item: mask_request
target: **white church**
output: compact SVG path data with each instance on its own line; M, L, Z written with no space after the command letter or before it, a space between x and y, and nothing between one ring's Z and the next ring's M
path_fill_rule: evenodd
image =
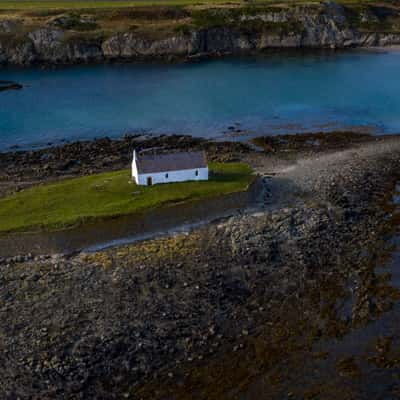
M190 181L203 181L208 180L209 172L205 152L203 151L182 152L158 154L139 154L134 150L133 154L132 169L132 177L138 185L150 186L155 184Z

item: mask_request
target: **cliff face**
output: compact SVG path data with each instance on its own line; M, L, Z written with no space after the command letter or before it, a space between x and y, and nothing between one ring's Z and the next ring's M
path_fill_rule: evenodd
M180 30L176 29L161 37L152 38L140 32L130 31L109 32L98 36L87 34L71 35L70 30L61 24L49 23L18 35L14 33L18 27L19 21L7 20L0 20L0 64L28 65L37 63L54 64L63 64L125 59L130 60L188 58L207 55L230 54L261 51L273 48L340 48L396 45L400 43L400 31L387 29L387 23L375 15L366 13L355 16L346 9L333 3L327 3L320 7L297 7L290 9L240 11L235 9L235 13L218 10L207 11L207 15L201 15L200 23L185 25Z

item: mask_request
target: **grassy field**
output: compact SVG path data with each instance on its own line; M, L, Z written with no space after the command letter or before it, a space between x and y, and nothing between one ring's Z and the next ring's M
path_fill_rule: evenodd
M130 214L181 201L198 200L204 198L245 190L253 180L252 170L247 165L239 163L210 163L210 180L201 182L172 183L148 187L138 186L131 182L129 170L98 174L62 181L57 183L34 187L0 200L0 232L23 231L45 229L60 229L78 225L95 219Z
M0 9L5 10L43 10L60 9L64 10L89 9L106 9L125 8L130 7L160 5L160 6L175 5L208 4L222 4L228 2L225 0L124 0L109 0L105 1L101 0L26 0L19 1L5 0L0 0ZM242 0L229 0L229 3L241 4Z
M143 6L174 6L197 5L218 5L225 4L228 6L238 4L269 4L267 5L276 4L320 4L320 1L306 0L252 0L248 1L242 0L0 0L0 10L16 10L20 11L49 10L67 10L90 9L112 9ZM348 4L352 4L356 3L365 4L375 2L374 0L338 0L337 3Z

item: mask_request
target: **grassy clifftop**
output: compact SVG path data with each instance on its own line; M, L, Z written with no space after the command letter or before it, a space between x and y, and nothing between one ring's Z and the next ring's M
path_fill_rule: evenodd
M33 10L60 9L90 9L115 8L113 9L132 7L154 5L152 6L175 5L210 5L217 4L221 5L248 4L291 5L300 4L320 4L320 1L306 0L253 0L249 1L243 0L157 0L17 0L0 0L0 9L17 10L25 10L29 9ZM343 4L363 4L374 3L374 0L339 0L338 3ZM385 3L383 0L380 4Z
M83 32L89 36L89 30L98 35L119 32L137 31L139 34L144 32L163 35L166 31L171 32L180 31L186 27L208 27L212 25L224 25L228 23L239 24L241 15L251 15L288 10L297 6L306 6L316 10L321 9L322 1L290 0L183 0L23 0L19 1L11 0L0 0L0 20L11 18L24 23L19 25L19 29L11 29L14 36L20 33L25 33L39 27L48 26L59 27L72 33ZM388 0L381 1L369 0L337 0L337 4L345 6L349 22L356 27L363 28L370 26L374 28L384 26L388 27L400 21L400 3ZM0 25L0 34L2 30Z
M157 185L149 187L138 186L131 182L129 169L108 173L97 174L63 181L53 184L35 187L0 200L0 232L23 231L41 229L60 229L77 225L100 218L112 217L140 212L178 202L196 200L246 190L254 178L251 168L244 164L238 163L210 163L210 181L176 183Z
M298 0L277 1L271 0L203 0L125 0L106 1L82 0L40 0L23 1L0 0L0 64L30 65L35 64L64 64L110 60L184 59L207 55L232 54L276 48L338 48L398 45L400 41L400 6L399 2L362 0L340 0L336 3Z

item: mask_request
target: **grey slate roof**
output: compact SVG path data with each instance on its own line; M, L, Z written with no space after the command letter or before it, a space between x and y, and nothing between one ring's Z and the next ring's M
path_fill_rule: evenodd
M192 169L207 167L207 163L206 156L204 151L194 151L192 152L182 152L162 154L146 154L138 155L136 163L137 165L138 173L142 174L162 172Z

